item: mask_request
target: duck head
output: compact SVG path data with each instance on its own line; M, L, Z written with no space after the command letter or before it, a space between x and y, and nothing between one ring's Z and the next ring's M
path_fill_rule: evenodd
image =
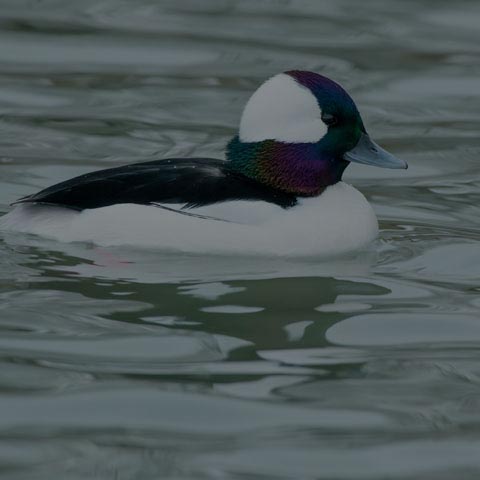
M227 145L227 156L231 169L269 186L302 196L312 196L320 194L326 187L340 181L345 168L352 162L388 168L407 168L406 162L395 157L373 142L367 133L356 105L347 92L338 84L324 76L309 71L289 71L270 78L255 91L244 109L238 134Z

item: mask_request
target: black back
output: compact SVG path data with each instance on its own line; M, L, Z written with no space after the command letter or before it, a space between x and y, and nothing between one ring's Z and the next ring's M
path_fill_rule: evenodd
M183 208L190 208L233 200L261 200L287 208L297 204L295 195L271 188L230 170L227 162L215 159L201 158L178 159L173 158L129 165L97 171L82 175L47 188L35 194L22 198L14 203L37 203L53 205L79 210L97 208L124 203L145 204L183 204Z

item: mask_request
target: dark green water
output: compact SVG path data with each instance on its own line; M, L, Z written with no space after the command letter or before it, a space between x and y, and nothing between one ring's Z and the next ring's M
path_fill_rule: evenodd
M243 104L260 82L274 73L297 67L322 72L343 83L355 97L372 137L411 164L407 172L384 171L366 167L349 168L347 179L366 195L380 217L381 237L370 252L325 262L165 255L155 250L107 249L85 244L63 244L23 235L0 235L0 477L10 480L53 479L228 479L425 480L478 479L480 474L480 28L479 1L356 1L114 0L54 1L0 0L0 213L17 197L85 171L164 156L221 155L223 145L235 132Z

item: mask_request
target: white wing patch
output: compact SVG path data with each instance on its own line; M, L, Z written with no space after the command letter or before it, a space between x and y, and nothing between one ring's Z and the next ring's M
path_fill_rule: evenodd
M239 137L242 142L256 142L271 139L282 142L295 143L316 143L327 133L327 127L321 119L321 110L316 99L309 89L298 84L293 78L286 74L278 74L268 80L258 88L249 100L243 112L240 124Z
M252 201L236 200L209 205L188 209L183 209L183 204L171 204L167 205L161 204L156 204L161 208L181 214L209 220L214 220L244 225L258 225L270 219L271 217L284 211L280 206L262 201Z

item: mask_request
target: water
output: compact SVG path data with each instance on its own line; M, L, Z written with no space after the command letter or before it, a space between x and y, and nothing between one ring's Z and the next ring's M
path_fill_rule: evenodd
M480 473L480 181L480 87L480 4L475 1L341 1L127 0L64 1L0 0L0 212L18 197L86 171L165 156L220 155L224 144L234 134L243 104L258 84L271 74L296 67L323 72L344 84L355 97L372 137L411 164L407 173L357 166L348 168L347 179L366 195L380 218L381 236L369 252L330 261L180 256L132 248L103 249L86 244L62 244L30 236L10 234L0 237L0 477L7 479L290 479L477 479Z

